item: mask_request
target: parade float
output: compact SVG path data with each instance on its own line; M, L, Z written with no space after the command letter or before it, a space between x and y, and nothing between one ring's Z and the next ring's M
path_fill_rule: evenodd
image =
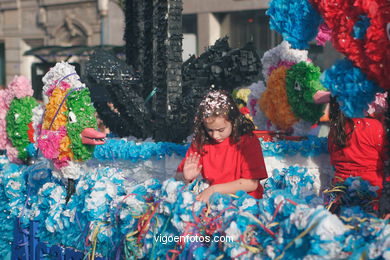
M281 33L285 41L269 51L260 59L249 46L233 50L223 38L201 56L193 57L179 68L180 58L173 52L180 51L176 29L182 1L170 1L152 6L140 1L127 0L127 32L128 64L102 52L93 57L87 65L87 89L69 63L59 63L44 76L44 92L47 96L47 104L41 105L31 98L31 87L25 78L16 78L0 95L1 148L4 152L0 159L0 255L7 259L155 259L160 258L177 259L390 259L390 224L373 213L368 203L375 195L375 188L359 178L348 178L344 184L344 205L337 216L328 210L332 203L331 182L333 173L327 150L327 138L310 135L310 130L323 114L323 100L330 91L344 97L344 110L351 116L367 108L381 89L388 89L380 71L388 70L389 54L376 56L378 63L358 62L356 56L363 49L353 50L351 61L343 61L322 73L308 58L306 49L311 39L343 39L345 33L337 30L343 23L331 17L352 13L356 24L348 24L356 33L355 39L366 39L369 46L376 45L371 27L387 36L390 7L384 0L370 1L376 5L367 9L368 1L360 1L354 5L349 1L336 1L343 8L327 6L325 1L272 0L268 12L271 27ZM211 86L235 92L235 98L242 101L241 110L252 118L257 127L269 177L263 184L265 190L263 199L257 200L242 191L232 194L213 194L209 205L195 200L195 196L209 185L199 179L188 185L172 178L189 145L186 141L197 101ZM111 106L104 102L92 102L94 84L101 84L109 94ZM105 136L96 131L95 107L98 114L114 134L103 142ZM149 47L148 33L159 36L155 50L162 55L155 55ZM141 21L140 10L155 14L151 24ZM371 49L385 52L389 50L389 41L381 40L381 47ZM176 236L202 238L195 241L168 239ZM172 101L172 111L160 107L168 99ZM206 237L227 237L226 241L205 241ZM168 73L155 64L171 66L173 73ZM256 71L263 74L264 82L255 78ZM175 81L181 74L184 82ZM380 18L372 16L375 9ZM300 138L288 136L289 131ZM163 130L170 127L173 134ZM349 90L354 83L359 86ZM380 106L380 101L370 107Z

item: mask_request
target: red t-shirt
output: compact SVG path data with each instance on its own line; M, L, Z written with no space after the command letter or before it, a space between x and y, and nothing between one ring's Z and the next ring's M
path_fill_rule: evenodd
M385 148L385 131L381 122L375 119L365 118L353 118L354 130L345 148L338 148L329 137L328 146L331 159L331 163L336 169L335 175L344 179L351 176L360 176L365 180L369 181L372 185L380 187L380 191L383 186L384 162L386 157ZM347 133L352 130L347 125L346 129Z
M259 140L255 136L243 135L238 143L233 144L230 137L219 143L205 144L203 148L205 152L201 157L200 162L202 166L202 177L208 181L210 185L232 182L241 178L248 179L255 179L259 180L267 178L267 174L263 156ZM263 189L260 183L259 184L257 190L247 193L257 199L262 199ZM192 144L187 152L186 157L191 153L197 152L196 145ZM186 158L184 158L178 167L177 172L183 172L184 163Z

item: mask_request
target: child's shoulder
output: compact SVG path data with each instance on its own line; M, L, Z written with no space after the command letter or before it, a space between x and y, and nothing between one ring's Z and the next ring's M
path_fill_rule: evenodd
M246 134L242 135L240 139L241 141L241 143L248 143L255 142L259 142L258 137L257 139L256 135L252 134L253 135L249 134Z
M371 127L375 128L380 127L378 128L383 128L383 126L382 122L377 119L373 118L353 118L353 121L355 125L355 127Z

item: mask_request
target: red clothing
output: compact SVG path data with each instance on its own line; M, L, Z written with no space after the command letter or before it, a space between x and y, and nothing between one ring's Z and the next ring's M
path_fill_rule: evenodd
M353 118L354 130L345 148L338 148L329 137L328 146L331 159L331 163L336 169L335 175L344 179L351 176L360 176L365 180L369 181L372 185L380 187L380 191L383 186L384 162L386 157L385 150L385 131L381 122L375 119L365 118ZM351 130L350 127L346 127L347 134Z
M202 177L208 181L210 185L232 182L241 178L248 179L255 179L259 180L267 178L267 174L263 156L259 140L254 136L244 135L238 143L233 144L230 137L219 143L205 144L204 147L205 152L200 159L200 163L202 166ZM257 190L247 193L256 198L262 198L263 189L260 183L259 184ZM194 144L192 144L187 152L186 157L191 153L198 152ZM186 158L184 158L178 167L177 172L183 172L184 163Z

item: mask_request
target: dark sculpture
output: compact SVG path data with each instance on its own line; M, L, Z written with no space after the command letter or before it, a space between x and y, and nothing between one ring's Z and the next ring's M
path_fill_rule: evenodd
M165 0L161 1L143 0L126 0L126 28L125 32L126 48L126 63L107 52L99 51L92 56L86 67L86 80L91 90L92 97L106 96L107 98L96 98L94 103L99 116L112 132L121 137L132 136L139 138L153 137L157 141L181 142L191 134L193 118L197 107L201 99L210 88L232 90L237 87L247 85L258 80L260 69L260 60L252 44L248 44L242 48L236 49L229 48L227 36L219 40L198 57L192 56L186 62L182 63L182 45L181 22L182 0ZM104 88L98 91L93 90L98 87ZM106 103L113 103L110 108Z

